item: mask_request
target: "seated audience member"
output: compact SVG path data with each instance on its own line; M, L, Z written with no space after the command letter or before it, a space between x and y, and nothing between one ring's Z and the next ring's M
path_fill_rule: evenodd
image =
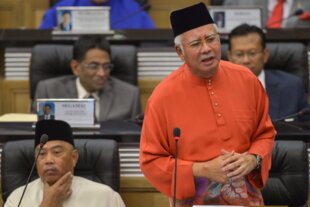
M264 32L259 28L255 26L251 26L246 24L242 24L231 31L229 35L229 45L228 58L231 62L248 67L259 79L266 90L269 98L269 114L273 120L296 113L305 108L308 108L307 96L305 87L301 78L291 74L278 70L265 70L264 65L267 61L269 57L269 51L266 47L266 40Z
M71 128L69 124L63 121L57 120L43 120L38 122L37 121L35 132L35 157L38 154L36 165L39 178L29 183L26 190L20 206L25 207L35 206L46 207L96 207L100 206L105 207L123 207L125 206L119 194L111 189L109 186L91 181L84 178L73 175L75 166L78 160L79 155L74 145L74 141ZM20 200L25 186L22 186L12 192L8 198L4 206L7 207L17 207ZM39 153L40 139L43 134L48 135L48 140Z
M57 26L57 21L56 8L66 6L108 6L111 8L110 13L110 19L111 29L151 29L156 28L152 20L146 11L145 12L143 6L140 6L136 1L132 0L62 0L55 4L53 7L46 11L39 28L42 29L52 29Z
M131 119L137 116L141 110L139 89L135 86L110 76L110 73L113 68L113 64L111 61L111 54L109 43L104 38L91 36L81 36L75 43L73 49L73 60L71 60L71 68L74 74L49 79L41 81L38 83L35 94L35 100L41 98L77 98L81 99L86 98L94 98L96 101L96 118L98 121L111 120L120 120Z
M308 0L249 0L225 0L223 5L228 6L256 6L262 8L263 22L263 26L270 28L287 28L306 27L310 27L310 20L307 14L302 14L298 16L293 14L301 11L306 12L310 12L310 1Z

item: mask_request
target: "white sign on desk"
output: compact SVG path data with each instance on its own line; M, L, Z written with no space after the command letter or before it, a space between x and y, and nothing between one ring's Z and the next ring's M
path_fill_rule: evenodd
M82 33L93 34L102 34L113 33L110 28L110 7L97 6L89 7L84 7L78 6L80 7L57 7L57 28L53 32L53 34L75 34L79 33L84 34Z
M257 26L261 28L262 26L262 13L261 8L257 7L221 7L211 6L213 7L209 7L210 14L218 28L219 32L224 34L226 33L230 33L232 29L244 23Z
M95 109L95 99L37 99L36 102L37 104L38 120L47 119L54 119L63 120L67 122L74 127L81 126L81 127L86 126L90 126L94 125Z

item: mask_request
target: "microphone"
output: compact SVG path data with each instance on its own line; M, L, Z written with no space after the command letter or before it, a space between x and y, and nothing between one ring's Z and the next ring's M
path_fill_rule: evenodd
M282 18L273 22L269 23L271 24L266 25L267 28L273 28L273 25L277 24L277 23L285 21L295 16L298 16L304 13L305 12L301 9L297 9L294 13L290 14L288 17L284 18Z
M48 136L47 134L43 134L40 138L40 141L39 150L35 158L35 160L32 166L31 170L27 179L26 184L24 188L23 192L19 201L18 206L19 207L21 203L23 198L29 182L32 174L33 174L33 171L36 164L36 162L41 151L43 147L46 143L48 140Z
M306 108L299 111L299 112L288 115L277 119L272 122L275 123L282 121L285 121L287 119L292 119L294 118L303 116L310 113L310 108Z
M310 19L310 11L306 11L308 12L305 12L298 17L300 19L298 20L309 21Z
M176 180L177 176L177 167L178 151L178 141L180 137L180 128L174 128L173 130L173 134L175 141L175 158L174 175L174 185L173 202L173 207L176 207L176 188L177 178Z
M140 13L140 12L147 11L151 8L151 5L148 3L147 3L143 4L143 5L139 7L139 9L133 12L132 12L125 16L120 18L121 19L114 20L116 21L111 22L111 25L116 25L127 20L128 19Z

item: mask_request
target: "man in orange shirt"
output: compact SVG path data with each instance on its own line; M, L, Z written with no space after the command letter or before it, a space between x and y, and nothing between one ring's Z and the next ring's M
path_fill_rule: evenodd
M161 192L170 197L170 201L172 205L175 155L175 141L173 135L174 128L178 127L182 130L179 142L177 169L177 184L176 197L178 206L190 206L196 204L239 205L263 205L263 199L260 191L266 182L271 164L271 157L275 134L275 130L268 114L268 99L264 89L255 76L245 67L220 60L221 48L219 35L212 19L204 3L200 3L189 7L172 12L170 18L175 39L175 47L179 57L185 62L182 66L171 74L157 86L150 98L146 108L140 144L140 165L145 177Z

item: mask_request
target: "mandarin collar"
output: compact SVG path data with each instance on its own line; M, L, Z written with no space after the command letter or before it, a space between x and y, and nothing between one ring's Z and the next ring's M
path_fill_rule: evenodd
M218 78L219 75L221 71L221 64L219 64L216 74L213 77L209 78L204 78L193 75L189 68L187 64L184 64L184 75L186 79L193 83L200 84L205 84L209 82L210 82L210 80L214 83Z

